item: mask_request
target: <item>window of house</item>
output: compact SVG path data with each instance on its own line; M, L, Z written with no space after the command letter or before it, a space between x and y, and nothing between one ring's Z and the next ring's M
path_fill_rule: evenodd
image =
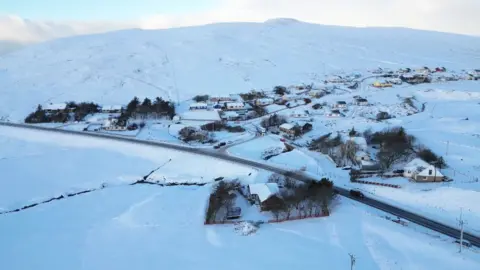
M429 175L432 175L432 170L429 170Z

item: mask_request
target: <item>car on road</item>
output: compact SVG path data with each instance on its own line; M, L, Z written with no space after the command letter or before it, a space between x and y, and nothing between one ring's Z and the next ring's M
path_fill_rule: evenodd
M222 142L218 144L220 147L221 147L226 145L226 142Z
M357 190L350 190L350 195L354 197L356 197L361 199L365 198L365 196L361 191Z
M215 145L214 148L215 149L219 149L221 147L219 145Z
M286 139L285 138L281 138L280 141L282 142L286 142Z
M471 247L472 245L469 241L465 240L463 240L462 243L463 246L467 247ZM460 240L457 239L455 242L455 243L460 244Z

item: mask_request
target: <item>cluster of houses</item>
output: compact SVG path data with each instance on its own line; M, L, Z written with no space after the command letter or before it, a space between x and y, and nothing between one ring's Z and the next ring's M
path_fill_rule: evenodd
M243 101L241 97L237 95L231 95L227 96L218 96L210 97L206 102L198 102L190 104L188 111L177 117L178 120L201 121L234 121L247 119L249 113L252 109L251 105ZM263 102L267 104L270 101L264 100L258 102Z

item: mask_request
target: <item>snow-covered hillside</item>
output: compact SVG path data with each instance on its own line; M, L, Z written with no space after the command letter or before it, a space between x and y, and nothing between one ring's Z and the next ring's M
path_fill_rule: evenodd
M232 23L153 31L131 30L103 34L62 39L36 45L0 58L0 117L7 117L13 120L21 120L39 104L54 102L91 100L100 103L125 103L134 96L162 96L176 101L190 98L197 94L225 94L267 88L280 84L317 82L324 79L323 74L343 71L364 70L378 66L394 68L424 66L447 66L451 69L476 68L480 65L480 38L449 34L397 28L356 28L314 25L291 20L271 20L264 23Z

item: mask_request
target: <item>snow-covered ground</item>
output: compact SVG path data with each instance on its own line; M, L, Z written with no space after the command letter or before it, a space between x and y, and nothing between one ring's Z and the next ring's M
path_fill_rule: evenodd
M294 268L305 269L323 267L330 269L350 269L350 253L356 257L356 269L387 269L391 270L410 269L457 269L473 270L478 269L480 262L478 255L468 250L458 254L456 246L449 240L434 237L408 227L404 227L368 212L358 205L342 199L330 217L300 221L261 225L257 232L248 236L238 234L232 225L204 226L203 221L209 187L185 187L123 186L108 189L41 206L18 213L0 216L0 228L2 239L0 243L0 260L5 269L86 269L205 269L290 269Z
M140 145L85 137L81 137L6 127L0 127L0 170L3 176L0 182L0 189L3 193L0 197L0 209L8 210L69 192L92 188L98 188L104 183L111 185L119 185L132 183L168 161L165 166L155 173L155 180L160 180L188 182L209 182L218 177L238 177L243 180L252 181L257 173L253 169L202 156L197 156L180 152Z

